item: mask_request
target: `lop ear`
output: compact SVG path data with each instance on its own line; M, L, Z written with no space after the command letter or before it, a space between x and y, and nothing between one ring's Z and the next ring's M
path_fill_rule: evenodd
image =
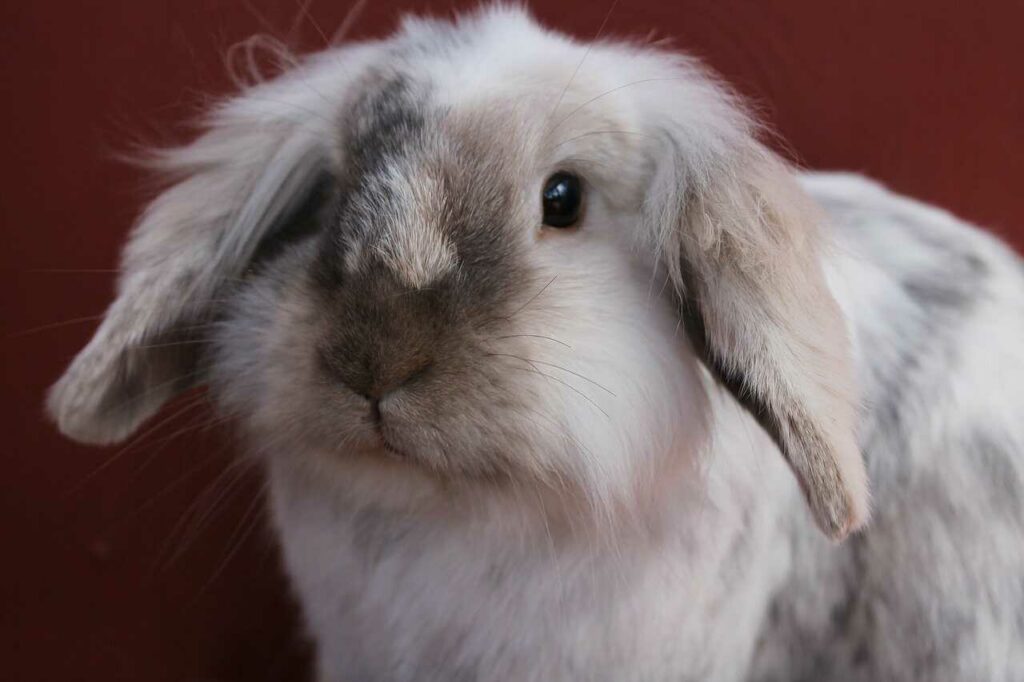
M333 165L331 129L337 104L333 95L346 80L328 60L337 61L337 53L265 84L254 86L215 111L206 122L206 131L190 145L157 154L155 164L177 181L147 206L124 249L116 296L94 336L48 393L47 408L63 433L82 442L104 444L123 440L176 393L203 380L200 362L204 327L217 317L216 301L227 284L242 276L261 243L290 220L307 203Z
M797 185L788 166L738 125L731 134L721 135L699 155L699 167L674 138L674 153L657 168L655 186L648 207L668 271L680 295L685 325L695 347L709 369L759 421L776 442L798 480L818 526L832 539L840 539L867 522L869 500L865 470L855 437L856 400L844 320L825 283L819 256L819 211Z

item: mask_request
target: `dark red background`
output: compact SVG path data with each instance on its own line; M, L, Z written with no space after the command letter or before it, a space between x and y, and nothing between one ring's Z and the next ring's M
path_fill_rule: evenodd
M127 450L82 448L60 438L41 415L43 391L90 335L95 321L64 322L100 314L110 297L119 244L147 194L137 172L113 160L134 139L165 141L182 139L180 122L194 116L206 94L228 89L222 57L228 45L256 31L270 31L302 48L315 48L339 25L352 3L315 0L304 18L297 0L234 2L207 0L7 3L0 12L2 44L2 270L2 467L0 471L0 678L26 680L294 680L306 657L272 543L260 522L257 477L232 470L230 441L217 427L201 428L211 415L201 407L181 414ZM1020 38L1024 4L1013 0L972 4L951 0L824 2L817 0L621 0L607 24L609 34L643 34L652 29L703 57L749 96L807 167L862 170L911 195L933 201L1024 245L1024 95ZM536 4L543 21L582 36L594 35L610 2L552 0ZM388 30L400 9L426 9L427 2L370 2L352 28L355 38ZM451 6L435 1L431 9L445 13Z

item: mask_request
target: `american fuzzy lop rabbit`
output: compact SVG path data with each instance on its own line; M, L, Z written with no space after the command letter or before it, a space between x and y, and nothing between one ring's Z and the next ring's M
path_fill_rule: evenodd
M116 299L93 338L50 392L49 408L64 434L87 443L120 442L184 387L207 382L220 410L235 419L269 480L269 503L286 565L316 648L319 680L788 680L1024 680L1024 266L1007 247L955 218L853 175L796 173L757 140L757 128L731 94L691 59L644 43L581 43L541 28L520 9L494 6L449 22L409 18L394 36L313 54L270 81L249 87L212 111L198 140L157 156L174 183L145 210L125 249Z

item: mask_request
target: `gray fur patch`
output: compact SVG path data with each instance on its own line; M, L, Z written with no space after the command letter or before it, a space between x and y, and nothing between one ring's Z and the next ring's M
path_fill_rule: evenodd
M393 547L399 543L412 531L414 524L412 519L400 517L396 514L383 511L373 508L359 510L352 518L352 537L353 547L365 557L370 564L375 564L388 555Z
M1016 520L1018 524L1023 522L1024 506L1020 503L1024 496L1024 484L1021 480L1019 472L1013 461L1015 455L1012 444L1009 440L1003 441L997 440L991 433L979 430L971 436L968 447L973 454L971 461L975 462L986 488L991 494L991 500L994 506Z
M981 284L988 272L987 266L977 255L959 250L943 250L941 258L936 259L936 265L925 272L913 272L902 280L902 287L920 306L923 310L932 315L947 315L967 312L982 293Z
M871 479L880 488L890 486L900 487L907 484L906 472L889 469L896 463L873 456L874 451L898 447L906 432L905 422L913 416L927 392L920 384L921 380L935 376L929 369L939 362L949 370L957 365L962 351L955 339L969 321L980 300L986 296L986 281L990 273L983 259L960 244L951 244L911 223L898 221L932 255L926 268L920 267L904 272L898 284L915 305L916 314L913 319L914 334L903 344L890 350L899 356L889 368L876 368L874 394L868 397L872 407L864 441L865 457ZM870 347L871 341L866 340L863 344Z

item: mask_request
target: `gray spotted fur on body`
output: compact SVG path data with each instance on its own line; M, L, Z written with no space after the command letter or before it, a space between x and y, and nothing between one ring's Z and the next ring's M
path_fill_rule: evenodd
M808 174L803 184L828 213L839 245L829 278L852 328L864 406L859 436L872 485L872 520L867 529L838 547L823 547L797 527L787 531L795 568L771 603L755 661L756 679L775 680L1013 680L1024 679L1024 444L1024 374L1020 358L1024 344L1024 263L998 241L944 212L891 193L876 184L852 175Z

